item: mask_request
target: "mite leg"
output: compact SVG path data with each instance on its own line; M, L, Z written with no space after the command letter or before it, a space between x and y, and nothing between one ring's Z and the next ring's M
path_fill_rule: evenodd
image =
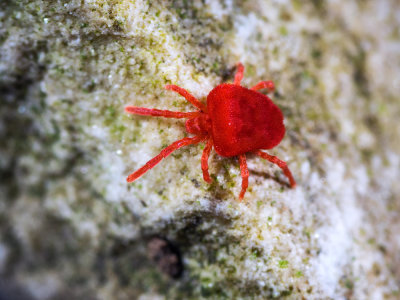
M186 137L173 143L161 151L160 154L153 158L149 161L142 167L128 176L127 178L127 182L132 182L134 181L145 173L152 168L158 164L161 160L169 155L174 151L182 147L189 145L198 143L206 138L203 136L196 136L192 138L190 138Z
M236 85L240 85L242 78L243 78L244 68L243 64L240 63L240 61L237 65L237 69L234 80L234 84Z
M131 114L154 116L158 117L175 118L179 119L182 118L192 118L197 116L201 113L197 112L175 112L166 110L162 110L151 108L147 108L131 106L127 106L126 108L125 106L125 111Z
M258 151L253 152L257 155L277 165L278 166L282 169L284 174L289 180L291 188L294 188L296 185L296 183L293 177L291 172L287 166L286 162L285 162L281 160L275 156L270 155L264 152L258 150Z
M178 86L174 85L166 85L164 88L168 90L174 91L182 96L189 102L204 112L207 112L207 107L196 98L192 95L186 90Z
M242 182L242 188L239 197L239 199L241 202L243 198L248 186L248 182L249 172L247 167L246 158L245 154L241 154L240 156L239 154L239 163L241 172Z
M251 87L251 90L255 90L254 91L266 88L267 90L268 88L268 92L273 92L275 90L275 86L273 82L274 81L262 81L258 83L255 86Z
M212 181L209 174L208 169L208 163L209 155L212 149L213 143L212 138L209 138L205 147L202 154L201 162L201 166L203 173L203 178L207 183L211 183Z

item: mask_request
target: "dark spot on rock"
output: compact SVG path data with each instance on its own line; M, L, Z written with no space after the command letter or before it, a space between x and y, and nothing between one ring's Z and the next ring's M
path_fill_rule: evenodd
M200 183L195 179L190 180L192 181L193 185L197 188L201 187L200 186Z
M175 279L179 278L181 276L183 269L181 258L178 248L165 238L157 237L153 237L148 243L148 255L151 260L155 263L162 272L166 274Z
M234 65L230 67L223 67L221 70L220 75L223 82L230 80L234 77L234 74L236 70L236 66Z
M0 300L33 300L33 299L26 290L13 281L7 280L0 278Z

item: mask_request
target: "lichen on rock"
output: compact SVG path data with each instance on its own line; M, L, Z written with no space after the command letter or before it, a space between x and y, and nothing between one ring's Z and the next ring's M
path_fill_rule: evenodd
M398 118L400 114L400 68L399 5L395 0L347 1L231 1L227 0L163 1L96 0L78 1L7 0L0 4L0 136L0 297L21 290L26 299L236 299L398 299L400 291L400 242L398 238L400 227L400 150ZM232 80L238 60L245 65L244 86L250 86L261 80L274 80L277 90L271 97L284 113L287 133L281 144L269 152L287 161L298 183L297 189L290 189L281 170L253 155L248 155L250 178L245 201L237 202L241 180L237 159L211 155L210 169L214 182L210 185L203 181L200 162L203 145L179 149L136 182L127 185L125 178L170 143L186 135L182 120L129 116L123 111L126 105L185 111L194 109L181 96L162 89L165 84L178 84L203 100L214 86ZM178 279L172 279L167 270L179 255L184 271ZM163 251L154 251L154 236L163 241Z

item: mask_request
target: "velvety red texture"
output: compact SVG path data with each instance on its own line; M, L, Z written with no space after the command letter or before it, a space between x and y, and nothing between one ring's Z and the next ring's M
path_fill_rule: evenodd
M207 97L207 105L208 111L212 124L212 136L215 149L219 155L229 157L260 149L270 149L279 144L285 133L285 128L283 122L283 116L281 110L265 95L238 85L230 84L221 84L212 90Z

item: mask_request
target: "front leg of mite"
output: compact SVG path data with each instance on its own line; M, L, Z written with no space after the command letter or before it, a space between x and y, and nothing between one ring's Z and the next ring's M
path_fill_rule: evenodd
M136 171L130 174L127 178L127 182L133 182L155 166L163 159L170 155L171 153L180 148L190 145L196 144L204 140L204 136L196 136L191 138L187 137L176 141L162 150L159 154L147 162L146 164Z
M241 83L242 78L243 80L244 68L243 64L239 62L238 64L237 62L237 69L234 79L234 84L236 85L240 85Z
M167 85L166 84L165 89L173 91L181 95L182 96L189 102L193 105L200 109L201 111L206 112L207 112L207 108L205 105L192 95L186 90L176 85Z
M268 92L273 92L275 90L275 86L273 82L274 81L262 81L251 87L251 90L257 91L264 88L268 90Z
M248 181L249 173L246 161L246 157L245 154L241 154L240 156L239 154L239 163L241 172L242 182L242 188L239 196L239 200L242 201L245 193L247 189L248 185Z
M267 153L266 153L259 150L253 152L255 153L255 154L271 162L281 168L284 174L289 180L289 181L291 188L297 187L296 186L296 182L291 172L287 166L287 164L286 162L281 160L275 156L270 155Z
M202 154L201 162L201 166L203 173L203 178L207 183L211 183L212 181L209 174L208 167L208 163L209 155L212 149L213 143L212 138L209 138L205 147Z

